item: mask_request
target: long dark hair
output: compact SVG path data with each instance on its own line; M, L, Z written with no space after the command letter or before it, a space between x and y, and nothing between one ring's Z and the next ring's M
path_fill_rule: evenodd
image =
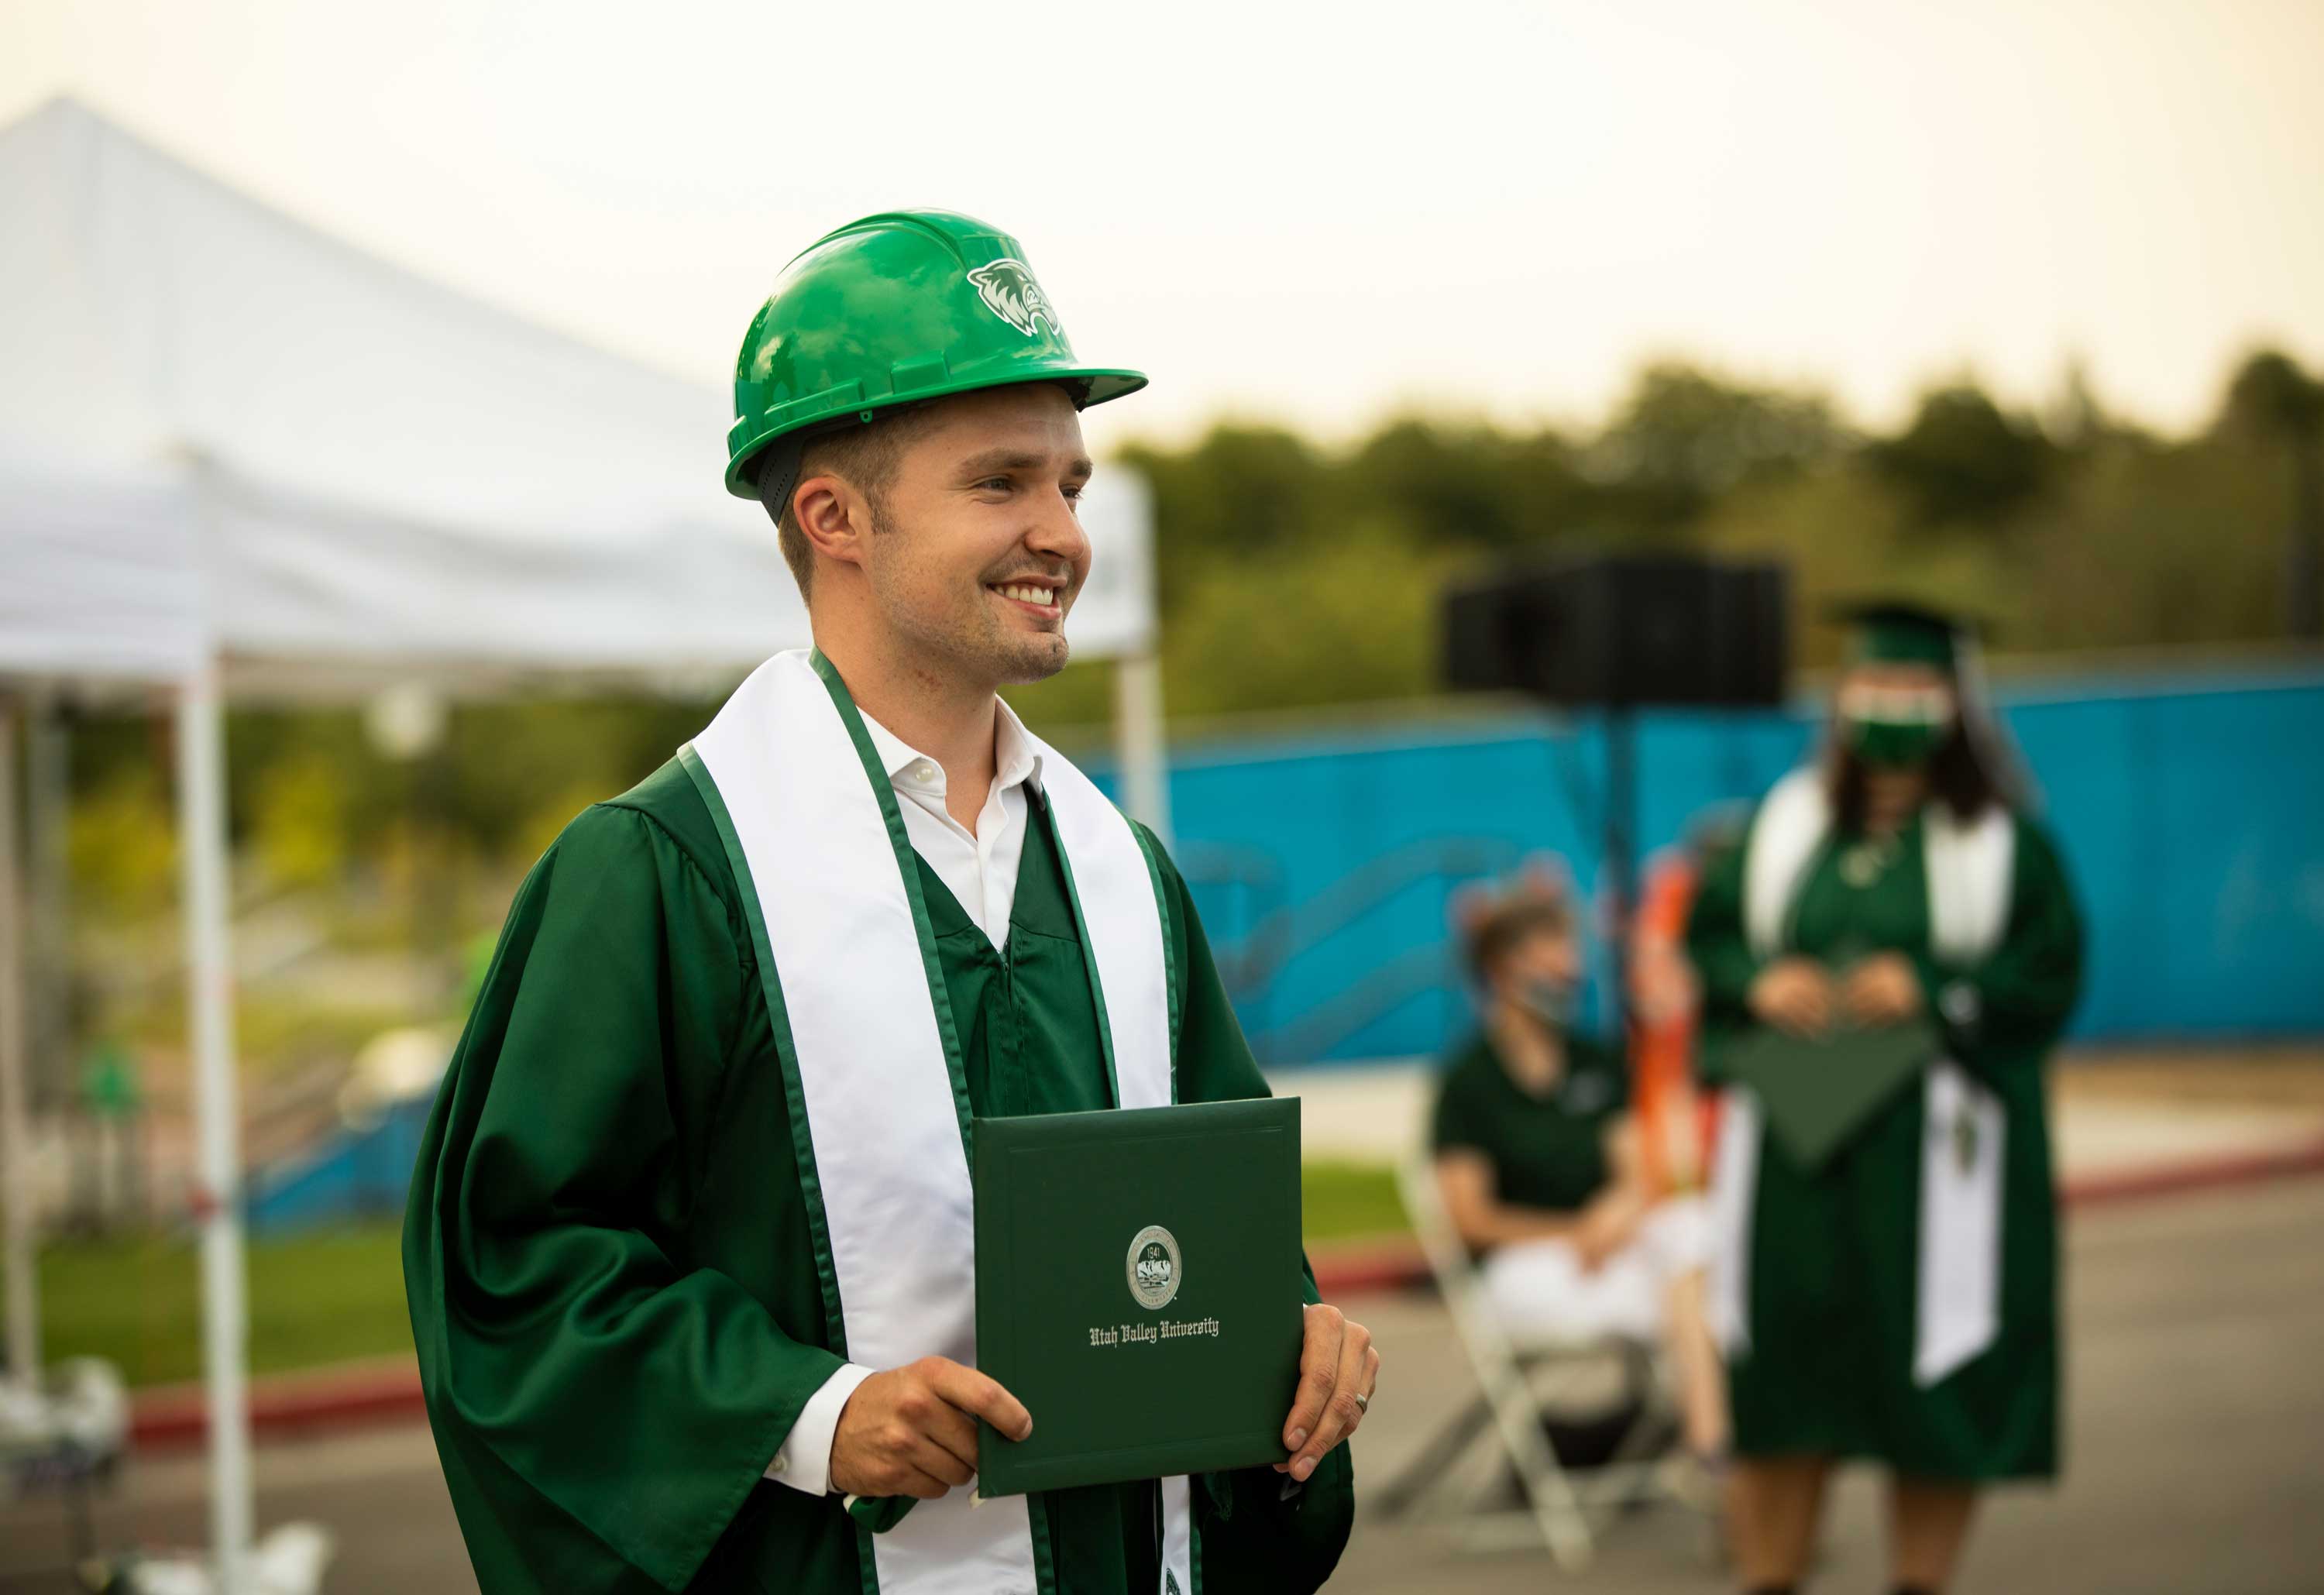
M2019 798L2010 772L1981 743L1976 715L1957 668L1946 670L1959 707L1950 733L1932 755L1927 768L1930 795L1945 805L1960 821L1967 822L1997 803L2015 807ZM1827 767L1827 790L1838 828L1849 832L1860 831L1866 816L1866 772L1864 761L1850 747L1836 711L1830 729L1831 747Z

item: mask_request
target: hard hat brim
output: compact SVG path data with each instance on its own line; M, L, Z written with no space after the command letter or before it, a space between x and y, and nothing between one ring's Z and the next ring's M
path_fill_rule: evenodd
M1147 374L1133 370L1073 365L1049 369L1018 369L1004 376L972 375L872 398L831 395L832 401L745 439L733 440L724 482L730 495L757 501L758 464L767 447L785 437L807 430L832 430L850 419L867 423L881 410L905 404L993 388L1037 383L1079 383L1084 391L1078 408L1084 409L1133 393L1148 384Z

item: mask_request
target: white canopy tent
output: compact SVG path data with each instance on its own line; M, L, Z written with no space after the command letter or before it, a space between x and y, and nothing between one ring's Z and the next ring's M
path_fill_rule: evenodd
M805 613L762 511L726 496L719 482L728 412L722 395L593 350L364 256L185 167L72 101L60 99L0 133L0 794L13 779L5 687L60 681L159 686L174 696L195 1071L216 1547L226 1589L237 1590L251 1527L237 1123L226 887L222 702L231 696L347 696L420 680L455 694L549 679L704 687L808 639ZM1129 807L1164 825L1148 501L1135 477L1107 472L1084 505L1098 562L1071 624L1077 658L1119 659L1117 724ZM0 859L0 1149L9 1181L11 1367L36 1368L22 1119L22 1010L12 864Z

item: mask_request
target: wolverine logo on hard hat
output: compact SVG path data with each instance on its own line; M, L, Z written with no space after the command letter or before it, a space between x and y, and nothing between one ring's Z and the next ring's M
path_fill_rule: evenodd
M1005 257L970 271L966 277L976 288L984 304L1022 334L1034 337L1036 321L1047 321L1053 335L1063 336L1056 314L1029 269L1022 261Z

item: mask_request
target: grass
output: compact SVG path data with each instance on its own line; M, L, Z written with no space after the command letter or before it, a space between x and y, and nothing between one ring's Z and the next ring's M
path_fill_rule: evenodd
M251 1364L254 1373L265 1374L410 1351L411 1341L401 1281L399 1229L392 1221L300 1235L254 1238L248 1244ZM44 1355L49 1360L89 1354L115 1361L133 1386L193 1380L200 1376L198 1258L192 1242L181 1237L148 1236L117 1240L49 1242L40 1257ZM1315 1162L1302 1169L1305 1231L1311 1245L1398 1235L1406 1226L1390 1169L1342 1162Z
M39 1258L43 1356L50 1361L78 1355L100 1356L116 1363L133 1386L196 1379L201 1372L198 1260L194 1245L185 1238L149 1236L106 1241L51 1241ZM255 1238L248 1245L251 1367L262 1374L410 1351L412 1343L402 1289L398 1225L383 1222L295 1236Z
M1310 1245L1368 1238L1388 1238L1405 1235L1410 1229L1397 1190L1394 1171L1387 1166L1318 1159L1303 1165L1302 1176L1304 1233Z

